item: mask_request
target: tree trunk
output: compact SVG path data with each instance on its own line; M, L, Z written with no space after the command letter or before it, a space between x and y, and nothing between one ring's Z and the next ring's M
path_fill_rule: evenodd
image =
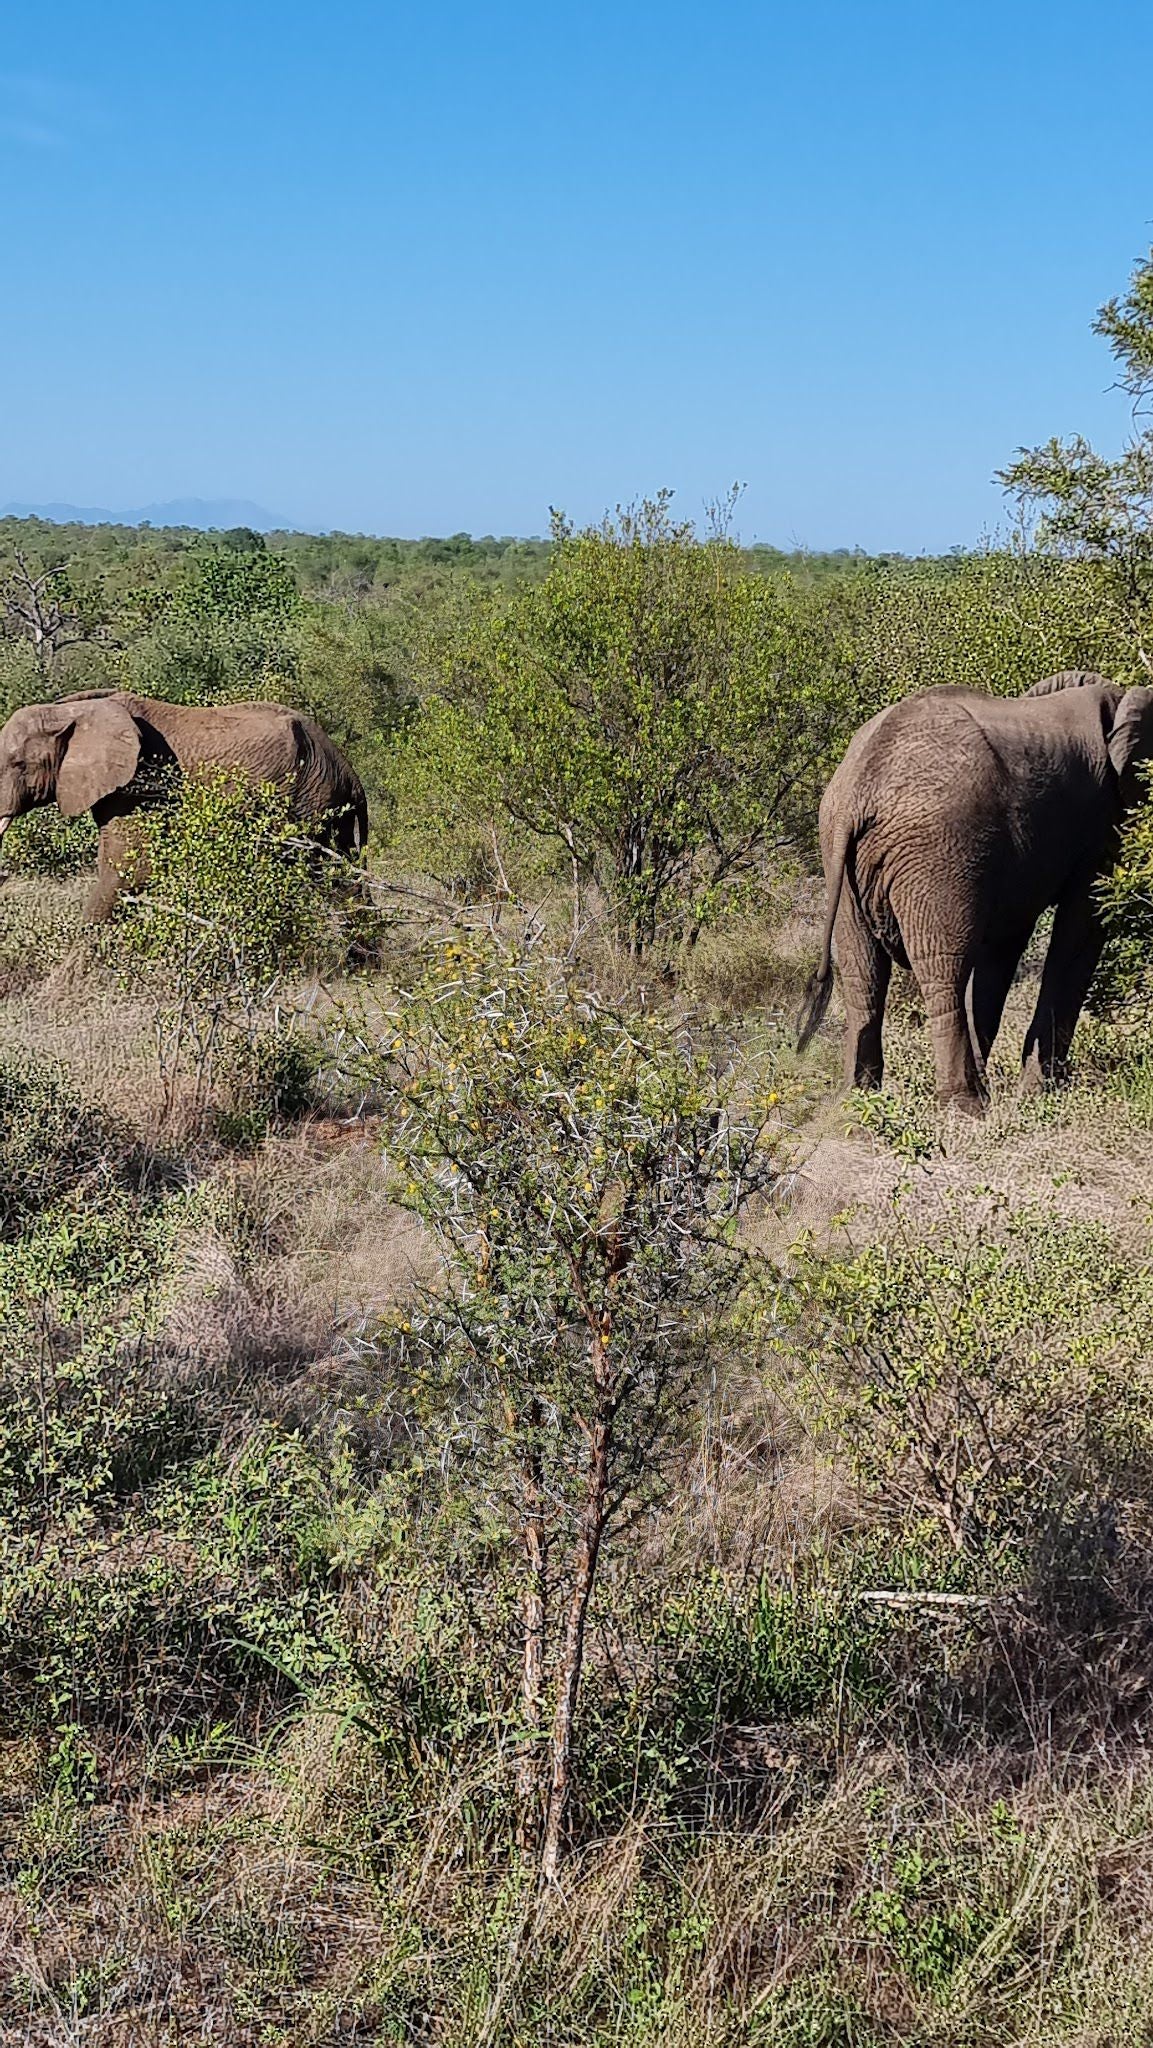
M607 1512L608 1481L612 1442L608 1391L607 1352L603 1340L596 1339L595 1375L601 1398L591 1432L584 1507L582 1511L573 1579L558 1669L556 1702L551 1747L551 1768L541 1872L545 1882L556 1882L571 1781L573 1731L582 1670L586 1623Z
M539 1456L533 1440L524 1466L524 1512L523 1541L526 1575L522 1601L523 1655L521 1698L521 1733L516 1768L516 1789L519 1811L517 1829L517 1843L525 1851L535 1848L540 1833L542 1776L539 1737L542 1715L545 1657L547 1565L547 1543ZM539 1402L533 1401L526 1421L533 1438L540 1425Z

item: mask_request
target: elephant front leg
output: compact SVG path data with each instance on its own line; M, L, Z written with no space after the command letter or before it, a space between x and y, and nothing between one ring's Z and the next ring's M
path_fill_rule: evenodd
M1076 1026L1102 950L1104 934L1090 883L1058 905L1036 1008L1023 1047L1023 1083L1028 1091L1065 1076Z
M1025 936L996 944L987 941L978 951L969 988L970 1027L977 1055L983 1067L987 1061L1000 1027L1006 1001L1028 937L1026 932Z
M125 865L129 856L127 835L122 821L116 820L103 825L99 834L96 874L85 905L85 915L88 921L98 923L107 921L114 909L123 885Z

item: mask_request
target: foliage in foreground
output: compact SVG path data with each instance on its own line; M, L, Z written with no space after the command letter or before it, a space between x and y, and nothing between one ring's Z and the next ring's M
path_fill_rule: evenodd
M409 1428L425 1437L462 1504L475 1490L474 1514L495 1541L500 1521L523 1631L518 1777L525 1843L543 1834L543 1869L555 1875L564 1834L587 1631L602 1556L612 1532L634 1523L655 1496L707 1367L707 1326L723 1314L743 1271L731 1231L748 1197L773 1179L763 1122L739 1117L707 1066L650 1023L618 1015L528 956L453 946L390 1020L389 1037L376 1051L363 1045L360 1064L391 1112L393 1162L405 1185L403 1198L432 1229L447 1265L433 1289L397 1318L390 1349Z
M0 1823L16 1961L0 1993L7 2026L54 2048L81 2025L104 2048L182 2014L223 2041L461 2041L733 2044L1105 2044L1121 2003L1137 2039L1149 2020L1148 1783L1117 1768L1062 1787L1027 1760L1091 1730L1105 1748L1148 1710L1149 1274L1102 1229L990 1203L985 1232L904 1224L832 1262L807 1251L788 1288L744 1286L727 1223L753 1176L710 1072L651 1019L627 1020L524 963L459 948L438 957L388 1029L362 1041L402 1195L440 1242L454 1285L389 1319L303 1391L291 1324L273 1327L274 1288L253 1297L254 1331L209 1367L194 1327L169 1319L204 1244L227 1292L260 1277L265 1245L310 1249L294 1151L229 1166L193 1199L158 1194L57 1072L13 1067L23 1193L1 1261L5 1390L0 1448L8 1536L0 1554L0 1676L8 1714ZM629 1278L607 1338L620 1359L618 1490L589 1603L561 1886L540 1891L538 1848L524 1825L526 1502L539 1475L550 1569L544 1641L561 1649L598 1375L576 1284L610 1290ZM806 1524L795 1503L829 1479L837 1511Z
M802 1248L787 1293L813 1358L804 1401L893 1532L938 1530L965 1585L1012 1586L1060 1602L1108 1600L1106 1560L1142 1578L1153 1486L1153 1268L1116 1248L1103 1225L1058 1221L1040 1209L1015 1210L985 1191L976 1217L966 1222L955 1213L916 1229L899 1209L891 1232L846 1258L821 1258ZM1079 1552L1082 1570L1075 1591L1070 1563Z

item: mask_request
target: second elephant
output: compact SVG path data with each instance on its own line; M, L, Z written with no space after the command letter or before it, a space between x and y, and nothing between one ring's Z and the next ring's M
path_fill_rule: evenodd
M820 831L828 900L821 961L807 994L799 1041L807 1045L830 1000L834 946L846 1011L846 1085L876 1089L883 1079L882 1026L892 964L911 968L921 988L932 1036L938 1099L978 1113L986 1099L985 1065L1017 966L1042 911L1056 908L1036 1009L1023 1046L1026 1077L1038 1082L1062 1069L1104 941L1094 885L1116 858L1121 817L1140 792L1136 768L1153 754L1153 688L1122 689L1094 673L1071 671L1047 679L1016 700L947 687L920 692L887 708L856 734L821 800Z
M347 857L359 853L368 835L367 803L362 783L343 753L310 718L285 706L260 702L201 707L169 703L119 692L94 692L22 707L0 728L0 835L23 813L54 800L67 818L91 812L101 835L97 877L86 908L89 918L107 917L118 893L126 845L124 830L127 817L153 799L166 770L222 769L283 790L303 828Z

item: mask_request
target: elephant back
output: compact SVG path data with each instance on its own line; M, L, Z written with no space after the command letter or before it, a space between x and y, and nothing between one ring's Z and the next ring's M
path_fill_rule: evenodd
M1023 695L1030 698L1034 698L1087 687L1097 687L1119 693L1119 687L1098 672L1081 670L1064 670L1047 677L1030 687Z

